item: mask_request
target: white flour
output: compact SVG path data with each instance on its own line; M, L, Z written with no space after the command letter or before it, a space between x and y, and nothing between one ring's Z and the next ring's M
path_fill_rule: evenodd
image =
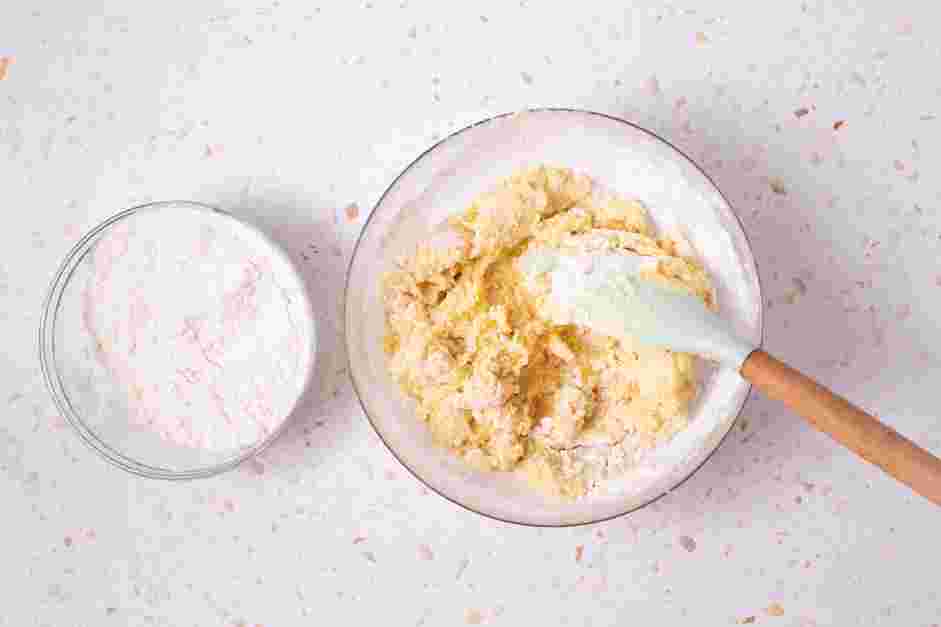
M292 410L306 383L312 359L312 321L300 280L288 261L260 234L229 216L182 205L141 212L115 224L96 244L91 253L92 270L82 293L83 327L93 343L99 372L126 393L131 424L153 430L166 440L181 445L220 451L251 446L275 430Z

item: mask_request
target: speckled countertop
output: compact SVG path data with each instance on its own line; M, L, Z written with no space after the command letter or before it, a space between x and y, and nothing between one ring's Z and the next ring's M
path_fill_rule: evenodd
M935 451L941 450L938 403L941 285L941 186L933 175L941 158L938 17L927 2L672 2L596 3L390 1L349 2L204 0L176 3L38 0L5 3L0 18L0 314L5 345L0 361L0 495L4 532L0 541L0 626L450 624L938 625L941 615L936 559L941 512L836 446L776 405L755 397L716 456L684 487L642 512L597 526L542 531L496 523L463 511L426 490L398 466L374 436L351 394L340 339L340 286L354 239L381 189L427 144L472 120L531 105L577 106L628 117L661 133L700 161L736 206L755 248L766 293L766 345ZM137 479L114 469L87 450L58 416L42 385L35 348L41 300L60 259L80 235L105 217L131 204L172 197L211 202L258 221L285 243L317 289L322 343L318 400L260 461L214 479L178 484Z

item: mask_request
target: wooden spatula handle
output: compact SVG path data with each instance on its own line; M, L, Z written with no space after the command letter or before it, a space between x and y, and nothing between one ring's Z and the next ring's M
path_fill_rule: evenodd
M896 431L814 381L761 350L756 350L745 360L740 373L768 397L781 401L815 427L936 504L941 505L941 459L919 447Z

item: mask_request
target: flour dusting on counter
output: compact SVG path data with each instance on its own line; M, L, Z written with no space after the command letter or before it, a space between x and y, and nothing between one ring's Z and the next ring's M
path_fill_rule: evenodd
M154 211L144 210L115 224L96 244L90 254L91 271L82 294L82 323L92 345L97 368L125 393L129 419L134 426L151 429L166 440L179 445L221 451L252 446L274 432L292 410L306 383L312 359L312 321L297 274L262 235L230 216L206 209L175 205Z

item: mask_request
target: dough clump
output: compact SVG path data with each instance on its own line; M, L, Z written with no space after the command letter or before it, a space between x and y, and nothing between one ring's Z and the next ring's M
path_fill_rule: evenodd
M567 498L581 497L616 466L624 470L624 460L595 462L600 446L623 458L626 440L632 451L646 451L670 439L687 425L688 409L697 392L694 357L597 334L576 325L555 326L543 311L547 285L526 280L516 261L532 246L551 247L583 253L626 252L658 258L649 273L714 305L710 280L701 265L685 254L684 243L655 236L642 204L598 191L591 179L568 169L540 166L517 173L480 196L443 231L384 276L382 290L386 321L385 348L389 372L417 403L417 417L427 424L435 441L479 469L521 472L544 491Z

